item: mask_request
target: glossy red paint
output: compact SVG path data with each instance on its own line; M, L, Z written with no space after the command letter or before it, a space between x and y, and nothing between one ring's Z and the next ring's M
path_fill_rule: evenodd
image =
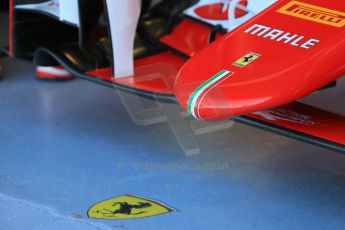
M223 7L223 3L212 3L214 4L210 4L199 7L195 10L196 15L197 15L202 18L212 20L228 20L229 9L222 11ZM248 13L244 10L236 8L235 13L235 17L238 18L243 16ZM243 0L238 3L243 6L247 6L248 2L247 0Z
M106 68L93 70L86 73L86 74L112 82L135 89L147 91L157 93L161 93L174 95L174 85L176 76L181 67L185 63L185 59L178 56L174 55L169 52L164 52L159 54L153 55L145 58L139 59L135 61L135 76L132 76L120 78L112 77L112 72L111 68Z
M9 39L8 37L9 41L9 54L12 58L13 56L13 12L14 8L13 4L13 0L9 0Z
M345 26L341 26L344 22L345 4L337 0L322 1L318 0L305 0L299 1L281 0L238 28L219 39L198 53L185 64L179 73L175 86L176 97L183 108L187 110L197 118L207 120L221 120L290 103L305 96L342 76L345 72ZM333 10L324 10L326 16L320 15L321 10L317 8L318 13L310 13L291 7L286 10L295 13L295 16L281 13L277 11L296 2L309 4L315 6ZM239 59L246 62L246 66L236 66L235 62ZM307 19L301 18L299 12L305 15ZM322 21L315 21L317 17ZM259 29L256 25L263 25ZM260 57L255 59L257 53Z
M75 78L61 66L50 66L48 67L36 67L36 74L35 72L36 78L43 80L51 80L62 81L71 80Z
M267 110L254 113L246 116L274 125L282 127L323 139L340 144L345 145L345 117L310 106L297 102L295 102L288 105L277 108Z
M209 45L209 37L212 29L211 27L196 21L189 19L185 19L175 27L172 33L161 38L160 42L183 53L188 56L191 57L195 55L195 53ZM216 39L222 35L218 33Z

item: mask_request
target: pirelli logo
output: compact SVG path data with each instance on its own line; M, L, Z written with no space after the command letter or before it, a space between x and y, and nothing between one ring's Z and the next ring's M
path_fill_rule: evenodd
M297 1L291 1L278 10L277 12L288 15L300 18L307 20L316 22L336 27L341 28L345 26L345 13L343 12L337 11L330 9L317 6Z

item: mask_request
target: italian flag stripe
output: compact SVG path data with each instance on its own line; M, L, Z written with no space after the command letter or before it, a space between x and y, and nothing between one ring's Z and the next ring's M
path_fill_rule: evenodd
M223 79L231 76L232 72L226 70L222 70L211 78L199 86L192 94L189 99L188 104L188 110L189 114L190 114L197 119L201 119L199 115L200 114L196 114L196 111L199 107L201 102L200 100L197 107L197 103L199 99L204 97L205 96L201 97L204 92L208 93L212 88L216 86L218 82L219 82L226 79Z

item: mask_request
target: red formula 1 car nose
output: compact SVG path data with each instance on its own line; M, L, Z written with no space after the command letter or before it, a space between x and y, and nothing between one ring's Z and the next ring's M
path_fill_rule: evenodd
M301 15L297 5L291 6L292 1L280 1L262 13L227 35L221 38L198 53L186 63L179 73L175 86L175 91L177 99L183 108L196 118L206 120L220 120L256 111L279 106L299 99L319 89L338 78L345 73L345 12L344 5L334 0L329 2L329 9L325 3L321 6L318 0L308 0L303 2L303 7L315 8L324 12L332 12L333 18L326 21L318 18ZM340 18L335 20L336 14Z
M223 96L222 92L218 86L231 77L234 73L230 71L226 70L222 70L213 76L209 79L204 82L194 83L188 84L181 83L182 78L178 78L175 87L176 92L178 92L176 95L182 107L188 110L189 114L198 119L206 120L221 119L223 111L221 108L227 108L231 107L230 102L225 98Z

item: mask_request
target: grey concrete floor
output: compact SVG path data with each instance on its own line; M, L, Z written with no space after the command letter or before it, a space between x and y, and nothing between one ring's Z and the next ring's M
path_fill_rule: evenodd
M100 229L328 229L345 229L345 156L323 149L235 123L231 128L195 136L200 153L192 156L186 156L171 128L166 122L145 126L134 124L116 91L81 80L57 83L37 81L33 78L34 65L19 60L1 59L5 72L5 79L0 82L0 230L49 229L87 230ZM86 212L91 205L105 199L128 193L159 200L174 207L179 211L149 218L128 220L97 220L88 218ZM342 99L345 95L345 82L343 78L336 87L308 97L303 101L345 114L345 106ZM1 13L1 44L6 44L6 15ZM164 107L179 115L179 110L175 104ZM203 167L211 163L216 167ZM160 167L169 163L171 167Z

